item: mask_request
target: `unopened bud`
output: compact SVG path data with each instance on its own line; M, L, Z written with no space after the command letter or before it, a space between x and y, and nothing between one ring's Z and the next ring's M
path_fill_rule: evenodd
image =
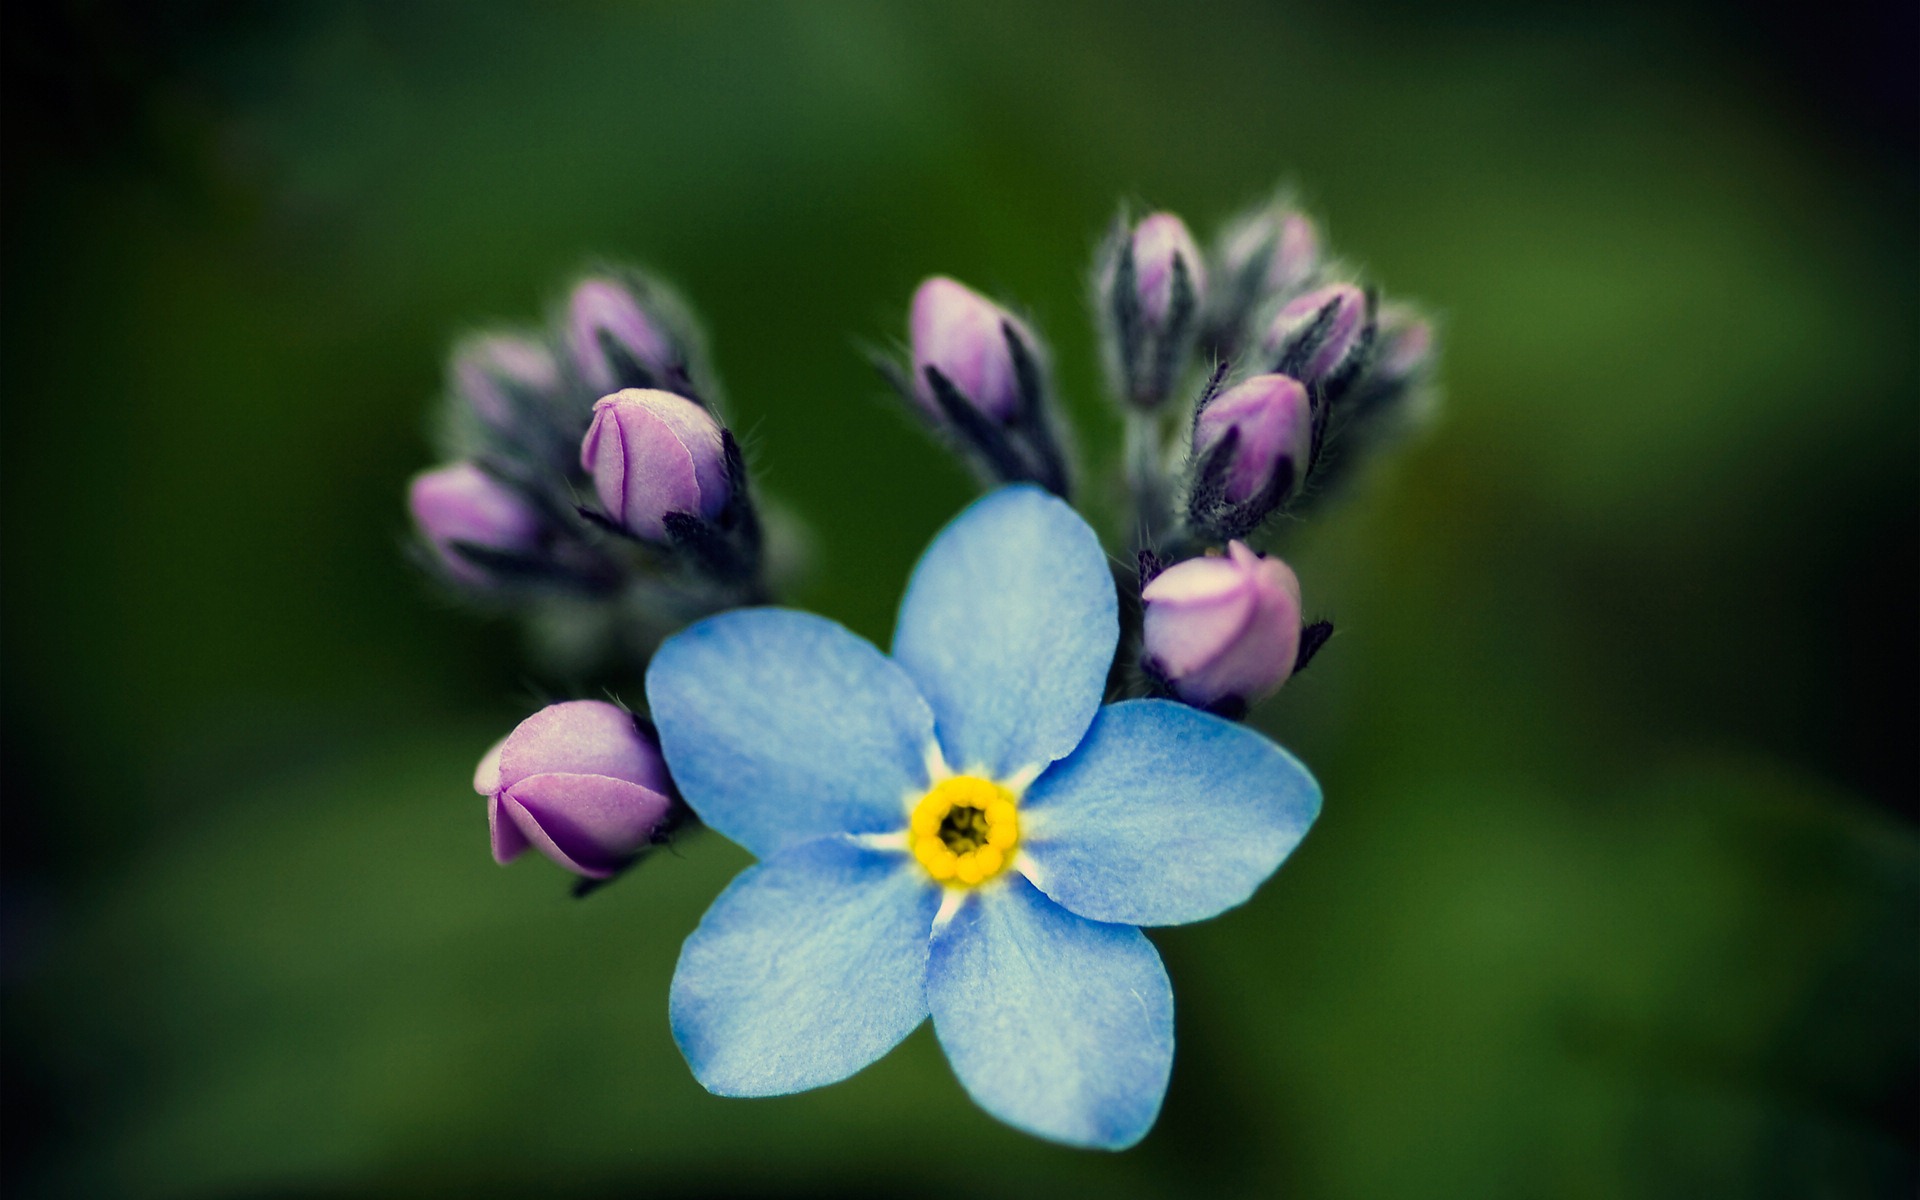
M1207 287L1206 268L1202 254L1184 223L1173 213L1157 211L1129 228L1119 224L1101 249L1096 270L1098 297L1096 310L1102 336L1103 356L1115 394L1139 409L1152 410L1166 401L1180 377L1200 328L1200 318Z
M1293 672L1301 639L1301 599L1297 576L1282 560L1257 554L1239 541L1232 541L1225 556L1195 558L1175 564L1154 578L1143 590L1145 666L1186 703L1208 708L1252 702L1276 690Z
M1141 314L1150 329L1161 329L1168 321L1174 305L1177 275L1184 269L1190 294L1187 303L1196 307L1205 300L1206 274L1203 258L1189 230L1179 217L1169 212L1157 212L1143 219L1134 228L1131 235L1135 293Z
M423 472L412 479L408 493L409 508L420 532L453 577L476 586L492 582L489 573L462 552L463 545L504 554L525 554L538 548L545 526L535 511L515 493L471 463L462 462Z
M449 371L452 387L484 423L498 430L511 427L526 398L549 396L561 387L560 367L547 347L536 339L515 334L481 334L463 340L453 351Z
M1282 502L1298 485L1306 467L1311 435L1311 409L1307 391L1297 380L1280 373L1255 376L1223 392L1202 410L1194 425L1193 459L1215 471L1225 502L1235 506L1266 500L1269 508ZM1208 464L1209 457L1217 452L1227 455L1223 464ZM1222 443L1231 435L1232 442L1222 450Z
M923 282L913 296L910 314L913 395L933 418L945 416L926 373L929 367L936 369L969 404L991 419L1004 425L1014 420L1020 408L1020 382L1004 330L1007 325L1032 342L1023 325L998 305L952 279L938 275Z
M1432 324L1407 305L1392 303L1382 305L1379 320L1378 344L1373 367L1374 373L1383 379L1397 383L1425 373L1432 364L1435 340Z
M566 320L566 341L577 372L595 392L603 394L625 387L650 386L669 381L681 367L681 356L662 322L647 310L633 288L609 278L589 277L576 285L569 298Z
M592 423L581 445L581 464L592 476L605 516L635 535L655 541L667 540L666 517L677 512L710 521L725 509L732 495L722 429L706 409L681 396L660 390L627 389L602 398L594 406Z
M610 703L589 700L556 703L528 717L482 759L474 777L475 790L487 797L493 857L504 866L533 845L559 866L587 878L609 878L654 837L671 810L672 786L658 746L627 711Z
M1270 207L1233 224L1221 242L1221 263L1228 276L1250 279L1253 291L1264 295L1285 294L1305 285L1319 268L1321 251L1319 233L1311 220L1303 214L1283 207Z
M1334 284L1303 294L1283 306L1270 323L1261 347L1263 361L1310 384L1345 378L1362 363L1373 336L1373 319L1368 295L1353 284Z

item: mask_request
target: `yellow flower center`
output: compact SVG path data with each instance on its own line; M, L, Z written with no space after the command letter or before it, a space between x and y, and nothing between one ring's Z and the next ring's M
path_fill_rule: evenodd
M1002 872L1011 862L1020 835L1017 808L1013 793L996 783L975 776L954 776L937 784L914 806L909 835L914 856L935 880L952 885L974 886Z

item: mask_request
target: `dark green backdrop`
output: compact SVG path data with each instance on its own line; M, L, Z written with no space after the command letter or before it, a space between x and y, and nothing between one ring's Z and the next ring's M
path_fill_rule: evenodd
M5 1175L15 1193L165 1196L547 1193L1275 1194L1320 1197L1912 1194L1916 1088L1916 262L1911 13L1718 7L1081 4L80 4L6 16L3 327ZM1180 1050L1163 1120L1139 1150L1118 1157L1063 1151L1004 1130L966 1102L926 1032L851 1083L793 1099L723 1102L696 1087L668 1038L664 996L678 942L743 855L711 837L580 904L546 864L492 865L470 767L538 694L510 629L453 611L402 562L402 481L428 461L423 419L449 337L481 319L532 314L590 253L652 263L701 309L762 479L814 525L817 564L798 601L882 639L908 565L970 486L895 413L852 347L898 331L913 283L940 270L1022 300L1052 338L1092 456L1108 454L1081 300L1086 255L1123 195L1212 224L1283 177L1298 181L1347 255L1444 316L1448 413L1435 434L1290 544L1311 608L1343 632L1261 718L1321 774L1327 809L1300 853L1247 909L1156 937L1175 977Z

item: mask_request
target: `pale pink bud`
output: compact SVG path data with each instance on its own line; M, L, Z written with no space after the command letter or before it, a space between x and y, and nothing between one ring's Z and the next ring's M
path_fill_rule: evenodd
M449 368L453 388L485 423L497 429L507 429L514 420L517 394L545 395L555 392L561 385L560 368L549 349L536 339L513 334L487 334L466 338L455 348Z
M1263 212L1234 226L1227 234L1222 247L1222 263L1229 275L1238 275L1253 268L1257 256L1265 254L1265 265L1259 280L1260 290L1269 293L1288 293L1308 282L1320 265L1320 237L1312 221L1297 211L1277 209Z
M1425 371L1432 362L1435 342L1433 327L1429 321L1418 316L1413 308L1400 304L1385 304L1379 316L1379 345L1374 370L1384 379L1403 380Z
M914 396L930 415L942 419L943 413L926 377L926 367L936 368L960 395L986 416L1004 425L1015 418L1019 404L1019 380L1002 325L1010 325L1031 344L1024 326L999 306L951 278L936 276L925 280L914 293L910 314L910 332Z
M571 701L551 705L527 718L484 756L475 774L474 789L487 797L493 856L504 866L532 844L563 868L589 878L607 878L650 841L670 810L672 786L658 746L627 711L602 701Z
M1202 256L1188 228L1177 215L1159 211L1146 217L1135 226L1131 235L1131 247L1134 264L1136 297L1146 326L1157 329L1167 321L1173 298L1176 259L1184 263L1192 293L1192 303L1196 308L1205 300L1206 274Z
M409 509L421 534L453 576L469 584L482 585L489 582L489 573L461 554L457 543L510 554L527 553L537 547L545 526L538 516L518 495L471 463L461 462L423 472L412 479L408 491Z
M635 535L654 540L667 540L665 517L675 512L710 520L724 510L732 494L721 427L705 409L684 397L660 390L627 389L602 398L594 407L592 424L581 445L581 465L591 474L605 515Z
M1263 495L1274 484L1278 471L1288 473L1273 501L1278 503L1298 485L1305 469L1311 436L1311 413L1308 393L1299 382L1285 375L1269 374L1252 377L1220 394L1203 409L1194 426L1194 458L1202 463L1231 430L1236 436L1222 481L1225 501L1238 506Z
M1278 365L1291 357L1303 360L1292 365L1297 376L1308 383L1329 379L1347 369L1364 349L1369 333L1369 306L1363 290L1351 284L1332 284L1302 295L1284 305L1268 327L1262 346L1264 361ZM1321 314L1330 308L1324 321Z
M1144 588L1144 661L1185 702L1204 707L1235 700L1251 702L1276 690L1293 672L1301 639L1301 599L1297 576L1282 560L1257 554L1239 541L1232 541L1225 556L1192 558L1169 567Z
M577 284L570 296L566 321L566 338L569 352L581 377L596 393L605 393L635 381L622 377L621 365L609 354L610 349L648 371L656 380L665 380L679 360L672 341L630 288L607 278L590 277Z

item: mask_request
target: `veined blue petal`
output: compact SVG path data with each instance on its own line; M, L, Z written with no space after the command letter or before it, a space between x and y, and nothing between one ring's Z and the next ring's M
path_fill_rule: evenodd
M705 822L760 857L826 834L896 832L903 828L910 795L926 788L925 755L933 743L933 716L908 677L872 645L825 618L780 608L728 612L697 623L664 642L647 673L647 695L672 777L688 803Z
M1173 1049L1171 986L1155 948L1137 928L1087 921L1060 908L1015 874L1005 884L978 890L933 938L926 989L938 1037L959 1079L978 1104L1000 1120L1042 1137L1074 1145L1118 1150L1136 1144L1153 1124L1167 1088Z
M969 507L937 536L916 567L903 600L893 642L893 654L931 705L948 762L954 769L1003 776L1021 768L1050 762L1072 751L1099 706L1118 635L1116 594L1107 559L1094 533L1070 506L1034 487L1017 486L995 491Z
M1022 856L1039 888L1067 909L1093 920L1164 926L1203 919L1245 901L1301 840L1321 807L1320 787L1298 760L1254 730L1169 701L1141 699L1103 708L1077 750L1033 783L1022 804Z
M939 891L905 855L867 850L835 836L787 849L744 872L719 896L684 945L670 991L670 1020L674 1036L697 1079L712 1092L732 1096L766 1096L795 1092L842 1080L879 1058L914 1029L927 1014L925 983L929 930L939 902Z

